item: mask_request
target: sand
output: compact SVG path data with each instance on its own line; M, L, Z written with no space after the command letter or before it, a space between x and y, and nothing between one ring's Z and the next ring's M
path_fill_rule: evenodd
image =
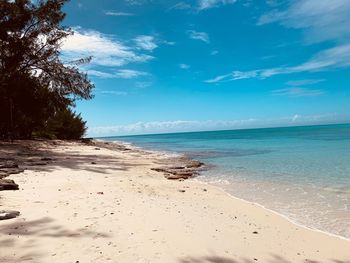
M326 262L341 263L350 262L350 241L295 225L281 216L254 204L230 196L217 187L201 183L195 180L175 181L165 179L162 174L149 168L160 166L166 158L160 154L135 150L129 151L113 150L80 143L56 142L56 144L39 142L22 142L37 145L40 155L53 159L46 165L31 166L23 173L9 176L21 186L19 191L0 191L0 210L8 209L21 211L21 215L14 219L0 221L0 262L80 262L177 262L182 263L213 262L217 263L280 262Z

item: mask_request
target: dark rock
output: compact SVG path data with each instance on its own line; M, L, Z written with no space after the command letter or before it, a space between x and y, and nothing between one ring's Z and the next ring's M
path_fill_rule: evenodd
M0 169L0 178L3 174L4 175L3 177L7 176L11 174L16 174L20 173L24 171L24 169L18 168L2 168L4 169Z
M42 161L52 161L52 158L46 157L41 158Z
M197 173L198 168L202 166L203 164L202 162L195 160L190 160L186 158L181 158L176 161L182 163L186 164L184 165L176 165L151 168L151 170L164 173L166 178L172 180L187 179L197 174L198 172Z
M0 169L9 168L18 168L18 164L13 161L3 161L5 162L1 162L0 165Z
M165 168L151 168L151 170L159 172L167 172L167 169Z
M186 165L187 168L198 168L204 165L205 164L197 160L190 160Z
M27 162L26 165L31 166L43 166L48 164L48 162L38 161L34 161L30 162Z
M184 193L186 191L182 189L179 189L178 192L180 192Z
M0 210L0 220L5 220L14 218L18 216L19 216L20 212L18 211L4 210Z
M172 166L168 168L174 170L180 169L184 169L187 167L183 166Z
M7 190L18 190L19 188L19 187L13 180L7 179L1 179L0 182L0 191Z
M166 175L165 178L171 180L188 179L189 177L190 176L180 175Z
M171 171L169 172L175 175L184 176L190 177L196 172L192 171L186 171L188 170L183 171L179 170L181 171Z
M259 234L258 233L257 231L255 231L251 233L255 234Z

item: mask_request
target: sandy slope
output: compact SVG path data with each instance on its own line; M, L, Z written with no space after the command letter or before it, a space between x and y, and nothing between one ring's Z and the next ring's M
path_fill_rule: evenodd
M256 205L230 197L220 189L191 180L179 182L166 180L160 173L149 170L161 162L163 157L156 154L147 154L137 151L126 152L116 151L73 143L61 142L41 154L55 158L54 162L44 166L38 166L24 172L10 177L20 184L20 191L0 192L0 209L13 209L21 211L21 216L15 219L0 221L0 262L118 262L213 262L218 263L257 262L350 262L350 241L344 240L297 226L277 215Z

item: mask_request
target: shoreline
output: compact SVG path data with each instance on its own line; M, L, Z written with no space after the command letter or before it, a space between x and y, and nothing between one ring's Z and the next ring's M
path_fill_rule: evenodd
M252 203L266 210L284 218L290 222L290 223L294 224L299 227L302 227L308 230L319 232L330 236L338 238L343 240L350 241L350 238L343 236L330 232L316 228L305 225L294 220L287 215L284 214L269 208L264 205L257 202L247 200L239 197L232 194L227 191L222 187L213 183L203 181L196 176L187 179L189 180L193 180L197 182L215 187L219 189L225 193L230 197L250 204ZM114 141L104 141L103 139L99 139L95 141L105 142L109 142L113 143L126 145L131 148L134 149L145 152L156 153L161 155L165 155L167 158L171 158L186 157L185 155L178 153L174 153L167 151L148 150L138 146L132 143L120 140ZM200 176L201 171L199 171ZM206 165L208 164L203 164Z
M249 204L253 204L262 208L263 209L275 214L285 219L289 222L299 227L305 228L306 230L313 231L328 235L328 236L337 238L348 241L350 242L350 238L349 238L329 232L307 226L297 222L287 216L272 209L270 209L261 204L257 202L250 201L236 196L226 191L222 188L221 187L211 183L202 181L198 179L194 178L190 179L191 180L195 180L199 183L212 186L217 188L224 192L226 194L231 198L237 199L237 200L245 202Z
M169 158L157 153L149 153L141 149L133 150L121 144L112 145L115 149L104 148L100 145L61 141L54 144L50 142L22 142L18 144L35 144L38 158L51 158L52 162L42 166L32 166L23 173L9 176L19 184L20 191L0 191L0 207L19 210L21 214L18 218L0 221L0 246L7 248L0 253L0 262L92 262L230 262L305 262L305 260L316 262L339 262L348 263L350 240L344 239L298 225L283 216L260 205L235 197L217 186L194 179L181 181L165 179L161 173L151 170L151 168L173 163Z

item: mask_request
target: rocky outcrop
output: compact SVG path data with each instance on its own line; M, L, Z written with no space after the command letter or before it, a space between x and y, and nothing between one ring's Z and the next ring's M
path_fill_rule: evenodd
M173 166L165 166L153 168L150 169L158 172L162 172L167 179L172 180L180 180L187 179L197 174L198 174L198 170L205 164L197 160L195 160L183 159L183 158L179 161L183 162L183 165Z
M18 190L19 188L18 184L16 184L13 180L9 179L0 179L0 191L7 190Z
M8 179L3 179L6 177L12 174L17 174L23 172L24 170L20 168L16 162L9 160L0 160L0 191L7 190L18 190L19 188L17 184L12 180Z
M0 220L5 220L14 218L20 215L20 212L19 211L5 210L0 210Z
M7 160L0 160L0 179L8 176L11 174L16 174L20 173L24 171L23 169L19 168L18 164L13 161Z

